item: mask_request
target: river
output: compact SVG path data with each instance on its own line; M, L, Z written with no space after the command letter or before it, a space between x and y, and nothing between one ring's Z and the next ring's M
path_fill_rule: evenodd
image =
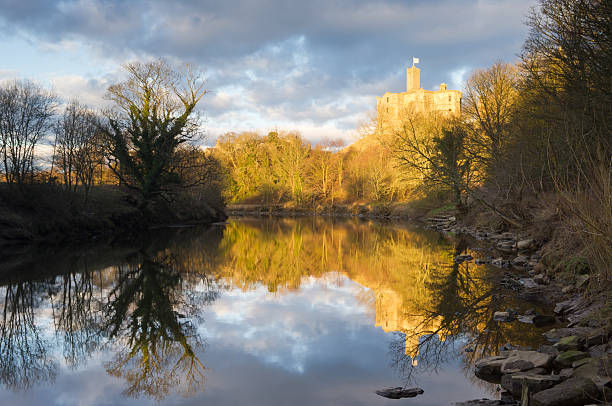
M498 288L500 272L472 262L454 263L457 254L479 254L469 242L410 225L309 217L300 219L232 219L226 224L203 228L158 229L142 240L119 244L33 252L5 257L0 274L0 354L0 405L145 405L153 401L175 405L368 405L402 403L418 405L447 405L455 401L496 396L495 386L475 379L471 370L474 358L495 353L503 344L538 345L542 330L520 323L497 323L492 320L493 311L524 306L508 291ZM412 400L394 401L378 396L374 391L392 386L421 387L425 392Z

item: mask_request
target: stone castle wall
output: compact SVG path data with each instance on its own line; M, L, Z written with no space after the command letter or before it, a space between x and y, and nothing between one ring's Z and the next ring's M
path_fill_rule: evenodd
M420 113L426 113L430 112L445 116L461 115L461 103L462 93L457 90L448 90L446 84L442 83L439 90L435 91L426 90L420 87L420 69L413 66L407 69L407 92L397 93L386 92L382 97L377 97L377 125L379 129L389 126L395 126L401 123L402 117L411 112Z

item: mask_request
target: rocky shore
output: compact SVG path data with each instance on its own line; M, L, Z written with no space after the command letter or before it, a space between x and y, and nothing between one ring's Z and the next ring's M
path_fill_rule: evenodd
M472 261L477 264L487 264L515 272L505 276L502 281L515 287L521 297L536 297L554 304L554 314L548 315L527 314L519 315L511 310L501 309L493 315L496 322L525 322L544 325L550 322L562 321L567 327L552 329L543 334L545 343L534 349L512 348L500 350L498 355L478 359L475 364L474 373L479 379L500 385L500 399L479 399L456 403L457 406L494 406L509 405L560 406L605 405L612 403L612 337L609 327L601 316L602 306L607 305L599 295L585 295L584 289L589 279L589 274L577 274L571 282L558 279L556 274L541 260L546 249L545 242L536 240L525 232L508 232L500 233L484 228L472 228L459 224L453 215L443 215L426 219L429 228L444 232L468 235L492 246L478 258L468 254L455 257L456 262Z

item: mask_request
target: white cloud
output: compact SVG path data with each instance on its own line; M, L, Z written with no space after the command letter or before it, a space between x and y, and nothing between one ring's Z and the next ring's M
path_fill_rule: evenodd
M87 105L92 108L102 108L108 104L104 97L104 95L108 87L112 82L107 78L88 79L82 76L76 75L67 75L65 76L57 76L50 79L51 85L60 98L67 102L73 99L77 99L82 103Z
M453 88L459 90L463 89L464 85L465 85L466 75L468 72L468 68L464 67L462 67L451 72L452 84Z
M5 0L0 0L0 34L10 38L27 37L31 47L55 60L66 59L61 70L40 64L39 71L55 70L47 75L63 97L81 97L86 104L99 105L109 80L105 73L114 74L122 61L164 57L176 62L187 61L202 65L208 72L208 86L215 92L203 100L201 107L207 116L210 136L225 132L279 127L300 131L312 140L327 136L351 139L359 122L375 106L375 97L387 91L403 91L406 66L412 54L421 58L421 85L429 90L445 81L458 90L468 73L467 66L484 67L499 59L514 59L527 32L523 22L525 14L535 0L471 0L459 2L448 0L408 2L363 0L294 2L290 6L278 0L266 0L257 4L247 0L168 3L164 1L103 2L99 0L35 1L4 7ZM37 58L23 58L22 69L30 73ZM22 52L13 48L4 53Z

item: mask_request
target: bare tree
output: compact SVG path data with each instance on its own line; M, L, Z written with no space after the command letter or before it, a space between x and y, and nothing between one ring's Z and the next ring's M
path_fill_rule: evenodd
M612 120L612 51L611 43L612 9L611 1L599 0L539 0L540 6L531 10L527 23L530 29L530 34L524 45L521 57L523 68L526 72L525 90L531 90L538 94L538 102L547 107L556 107L554 119L564 123L560 127L580 149L595 149L601 145L610 148L610 124ZM549 117L552 109L548 108Z
M33 82L16 80L0 88L0 151L5 178L8 184L24 184L28 178L32 180L33 176L36 147L52 126L52 118L56 104L56 97L50 92L45 90Z
M131 63L124 66L128 74L128 80L109 87L107 97L115 103L116 109L107 114L107 125L102 128L109 145L111 158L111 167L121 181L139 193L141 207L145 207L150 199L164 191L169 170L176 151L179 146L193 139L198 132L199 123L193 113L197 104L206 93L202 76L187 67L183 74L173 69L165 61L159 60L154 62L144 63Z
M453 192L457 206L462 207L462 193L468 192L471 179L471 160L465 153L465 128L461 123L448 120L441 120L435 116L429 117L420 114L407 112L403 118L402 126L397 128L394 132L393 152L399 164L410 172L418 174L426 185L434 185L441 186Z
M96 136L98 135L98 120L95 114L77 101L73 101L66 108L63 114L57 121L55 127L55 145L54 160L62 171L65 187L72 191L76 190L79 181L87 191L92 184L94 171L102 162L102 157L100 143Z
M467 119L475 124L472 134L473 154L487 166L493 162L499 162L503 148L508 136L508 131L514 111L518 93L518 69L513 65L497 62L491 68L475 71L466 82L464 101L464 114Z

